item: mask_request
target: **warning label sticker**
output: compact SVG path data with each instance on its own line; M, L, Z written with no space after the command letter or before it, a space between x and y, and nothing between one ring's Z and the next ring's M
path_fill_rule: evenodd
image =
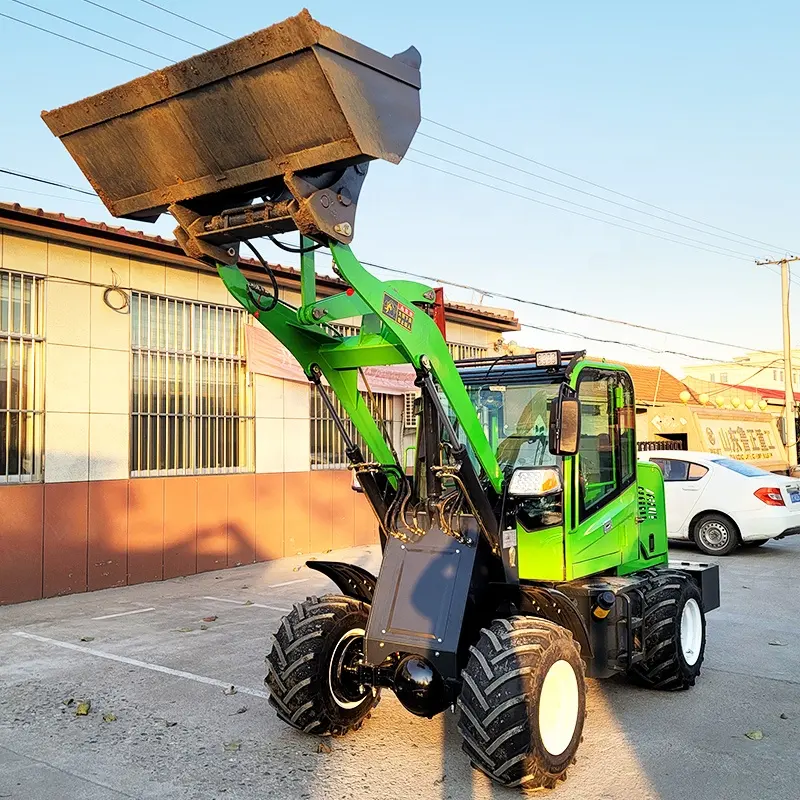
M412 309L388 295L384 294L382 310L385 315L396 322L404 328L411 331L414 313Z

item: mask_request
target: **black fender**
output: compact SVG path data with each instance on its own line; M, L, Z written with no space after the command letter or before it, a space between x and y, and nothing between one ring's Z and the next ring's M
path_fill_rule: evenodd
M360 567L346 563L314 560L306 562L306 566L320 572L333 581L344 595L371 605L377 580L371 573Z
M544 586L535 586L520 584L492 583L490 587L496 608L504 603L511 603L523 614L546 619L570 630L581 649L581 655L585 660L593 657L594 651L586 622L575 604L567 595L555 588Z

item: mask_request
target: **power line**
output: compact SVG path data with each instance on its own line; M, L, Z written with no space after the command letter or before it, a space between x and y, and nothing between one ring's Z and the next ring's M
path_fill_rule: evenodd
M65 35L34 24L7 14L0 12L0 16L18 23L62 39L82 46L100 53L104 54L146 70L152 70L153 68L132 60Z
M206 26L200 23L195 20L181 15L156 3L149 0L140 0L141 2L160 10L165 13L194 25L199 28L218 35L233 42L233 38L221 32Z
M452 127L423 116L425 121L451 131L457 134L468 138L498 150L546 168L557 172L571 178L588 184L641 204L660 210L678 217L692 221L709 228L731 234L740 238L734 239L729 237L711 233L707 234L708 235L742 244L744 243L738 240L743 239L772 247L774 246L748 237L740 236L732 232L677 213L610 189L607 187L592 182L551 166L535 160L471 135ZM718 251L727 251L735 255L746 255L739 251L735 251L731 249L712 243L687 237L672 231L665 231L662 229L651 226L597 209L579 204L564 198L548 194L532 188L483 172L459 163L450 161L435 155L417 151L425 155L462 168L500 181L523 188L527 190L562 202L616 219L631 223L633 225L637 225L643 228L648 228L658 233L662 233L698 244L716 248L716 250L710 250L705 247L695 248L705 250L708 252L714 252L719 255L724 255L724 253ZM658 215L651 214L621 203L604 198L593 193L590 193L544 177L525 170L520 170L539 179L554 183L569 190L579 192L595 198L604 202L608 202L622 207L637 213L641 213L661 220L671 224L685 227L703 233L703 231L694 227L672 221ZM173 35L161 29L147 24L135 18L122 14L99 3L94 0L83 0L86 2L104 10L117 15L153 30L203 50L202 46L197 44ZM217 30L204 25L190 18L186 17L149 0L140 0L144 3L160 10L177 18L232 41L232 37ZM513 166L501 161L487 157L463 147L423 132L420 132L423 136L442 143L446 145L513 169ZM645 231L620 225L615 226L645 235ZM684 244L673 239L666 239L660 236L653 236L657 238L677 244ZM499 192L499 187L488 186L479 182L474 181L472 182L492 188ZM430 165L413 162L432 169L438 169ZM464 176L454 175L452 177L458 177L464 180L468 180ZM606 224L615 224L604 220L598 220L594 218L597 221L606 222ZM447 174L451 174L444 170L438 170ZM559 209L573 214L567 209ZM162 56L158 56L167 60L172 60ZM532 200L532 198L522 198L525 199ZM551 207L558 208L556 205Z
M100 199L95 192L86 190L76 187L31 175L3 168L0 168L0 173L60 188L66 189L96 198Z
M680 241L666 236L662 236L608 220L601 220L588 214L559 206L486 183L446 170L406 157L404 160L453 177L509 195L595 221L648 236L688 247L741 261L742 257L728 254L709 247L704 247Z
M436 283L440 283L472 291L487 296L495 297L522 304L602 322L624 326L636 329L683 339L758 353L773 354L772 351L768 351L749 348L741 344L722 341L667 330L631 322L535 301L462 283L387 266L373 262L360 261L364 265L390 272L418 278ZM557 329L553 329L554 332L564 333ZM567 334L581 336L584 334Z
M20 192L37 196L41 196L51 198L68 200L72 202L86 203L87 204L94 205L101 202L98 197L95 201L69 197L62 195L58 195L49 193L39 192L33 190L10 186L0 185L0 189L15 192Z
M682 234L656 227L576 202L556 195L550 194L510 180L477 169L412 147L408 149L419 154L491 179L499 181L548 198L598 214L635 225L694 243L716 248L718 251L722 251L748 259L753 258L750 254L710 242L689 237ZM454 173L446 173L462 178ZM595 220L606 223L607 220ZM646 231L637 231L644 234ZM569 209L560 209L566 211Z
M203 46L182 38L157 27L148 24L136 18L127 15L99 3L94 0L82 0L85 2L117 16L154 31L173 39L189 45L200 50L207 50Z
M683 242L673 239L660 236L654 236L654 234L649 234L636 228L632 228L603 220L599 220L594 217L557 206L539 201L529 197L505 190L499 187L492 186L479 181L475 181L469 178L437 168L431 165L416 161L412 159L407 159L414 163L442 173L450 175L485 187L493 189L496 191L500 191L510 195L515 196L534 202L560 210L564 211L601 222L605 222L612 225L645 235L649 235L667 241L677 244L684 244L684 246L694 246L692 245L688 245ZM453 164L467 170L472 171L509 184L520 186L525 189L557 200L561 202L567 203L578 207L585 208L596 213L600 213L618 219L622 219L635 225L639 225L642 227L650 227L652 226L647 226L642 223L638 223L615 215L612 215L594 208L584 206L565 199L547 194L513 182L502 179L487 173L483 173L479 171L456 162L452 162L430 154L423 153L423 155L427 155L430 157L436 158L446 163ZM26 22L4 14L0 14L2 16L28 26L59 37L65 39L74 43L82 45L88 48L136 65L148 69L150 68L132 61L131 61L119 55L94 47L83 42L78 41L54 32ZM120 13L101 5L93 0L83 0L90 4L134 22L142 25L146 27L172 37L178 40L192 45L196 47L201 47L201 46L175 36L162 30L149 25L138 20ZM689 355L691 354L681 353L677 351L657 350L651 348L647 348L643 346L633 345L629 343L614 340L596 339L595 337L594 341L602 341L608 343L618 344L622 346L638 347L641 349L647 349L653 352L661 353L666 352L691 358L703 358ZM7 170L0 170L8 174L14 174L21 177L33 180L37 180L43 183L47 183L51 185L55 185L75 191L81 192L85 194L92 195L92 193L88 192L72 187L66 185L40 179ZM717 254L718 255L726 255L720 250L728 250L734 254L738 251L733 251L728 248L722 248L721 246L717 246L707 242L702 242L702 244L707 244L712 247L716 247L719 249L713 250L703 247L694 247L694 249L698 249ZM426 120L451 130L462 135L466 136L493 147L495 146L481 140L456 130L456 129L445 126L432 120L427 120L427 117ZM658 331L666 334L683 338L694 339L701 341L706 341L712 344L711 340L701 339L697 337L686 336L672 332ZM663 233L667 233L671 236L676 236L683 239L687 239L687 241L701 243L697 240L691 239L669 231L664 231L661 229L653 228L653 230ZM628 325L632 327L637 327L641 329L647 329L646 326L638 326L632 323L627 323L623 321L613 320L605 320L613 322L616 324ZM574 334L556 329L548 329L561 334L565 335L583 336L581 337L591 339L594 338L575 333ZM175 16L190 22L192 21L159 6L148 2L148 4L161 9L167 13L171 13ZM518 298L508 298L511 299L515 299L519 302L528 303L548 307L544 304L536 304L531 301L525 301ZM526 323L526 326L542 330L548 330L539 326L530 325ZM219 32L209 28L206 29L209 30L226 38L230 38ZM739 347L739 345L733 345L725 343L718 343L726 346L735 347ZM482 293L497 296L504 296L504 295L487 292ZM531 161L533 160L526 157L511 153L527 160ZM635 199L637 198L630 198L637 202L644 202ZM612 190L608 190L604 187L597 185L607 191L614 191ZM158 56L167 60L171 60L163 56ZM380 265L372 265L370 266L375 266L381 269ZM663 209L667 213L674 213L667 210ZM557 310L570 311L565 309L555 309ZM473 287L468 287L474 290L479 291ZM580 312L569 312L578 314ZM19 3L23 5L28 5L24 3ZM87 28L87 30L92 30L94 29ZM714 359L704 359L707 360L716 360ZM616 194L620 194L622 193L614 192ZM706 226L710 228L715 226ZM741 237L745 239L750 237ZM147 2L147 0L143 0L143 2ZM35 8L34 6L30 6L31 8ZM50 12L42 12L46 14ZM500 150L504 148L496 148ZM573 178L577 176L569 176ZM658 208L656 205L652 207ZM675 215L679 217L683 215ZM702 222L698 224L706 224ZM584 315L588 317L592 315ZM65 19L60 17L59 17L59 19ZM70 22L70 20L66 20L65 21ZM206 27L201 25L200 25L200 27ZM106 35L101 33L100 33L100 35ZM510 153L512 151L505 151ZM538 164L540 162L533 162ZM568 175L570 173L563 173ZM100 32L94 31L92 31L98 33Z
M479 158L525 174L546 182L589 197L665 222L669 224L693 230L706 236L711 236L738 244L745 247L751 246L748 242L741 240L747 237L735 238L713 233L697 227L673 220L667 217L640 209L628 204L609 199L598 194L581 189L522 168L501 160L490 157L470 149L431 135L419 130L418 135ZM430 154L426 154L436 158L440 157Z
M727 234L738 236L751 242L771 248L777 248L775 245L749 237L741 236L732 231L710 224L694 218L648 202L618 191L539 161L501 146L462 131L458 129L427 117L423 116L424 121L507 154L552 171L593 187L646 206Z
M606 323L620 325L646 331L709 344L746 350L750 349L743 345L675 332L618 319L544 303L472 285L395 268L369 261L361 261L362 264L390 272L419 278L437 283L441 283L475 292L481 295L505 299L510 301ZM0 172L29 180L70 190L99 199L95 193L69 185L6 169L0 167ZM751 352L770 352L751 349Z
M761 367L738 383L734 384L728 384L721 381L724 385L723 388L710 392L706 392L710 396L714 396L734 388L752 388L757 390L757 387L745 387L744 384L755 377L782 360L782 356L774 359L767 364ZM714 383L713 381L709 381L709 383Z
M691 354L676 350L656 348L629 342L592 336L588 334L539 325L520 321L520 327L558 334L564 336L601 343L617 345L660 355L672 355L690 359L719 363L736 363L734 362L719 362L719 359Z
M711 233L706 234L743 245L743 240L773 248L777 246L749 237L743 236L727 230L639 199L565 171L518 153L462 131L453 127L424 116L421 118L427 122L497 150L537 165L604 191L685 220L696 223L704 227L737 237L736 239ZM525 170L520 170L536 178L550 182L576 192L625 208L634 212L643 214L671 224L704 233L701 229L635 208L568 185ZM233 42L233 38L217 29L205 25L192 18L184 16L150 0L139 0L143 3L190 24ZM202 50L202 46L176 36L132 17L127 16L104 6L94 0L83 0L86 2L122 17L180 41L187 43ZM420 131L421 135L449 146L482 158L513 169L520 169L499 160L487 157L456 144ZM642 224L595 209L589 208L595 212L625 220L637 225L646 226ZM569 203L572 202L562 198L555 198L563 202ZM730 249L704 242L720 249ZM679 236L681 235L668 231L670 235ZM463 165L457 165L467 169L472 169ZM530 191L538 191L524 186ZM681 237L697 242L689 237ZM159 56L167 60L172 60L163 56ZM431 155L434 159L440 157Z
M176 63L173 59L129 42L72 20L23 1L24 0L10 0L12 2L67 23L126 46L167 61Z
M436 283L440 283L470 290L484 295L507 299L525 305L533 306L595 320L685 339L738 349L749 349L753 352L769 353L770 351L755 350L736 344L674 332L617 319L610 318L530 300L444 279L395 268L367 261L360 261L364 265L390 272L419 278ZM722 362L717 358L696 355L676 350L655 348L644 345L612 339L598 337L576 331L571 331L524 322L520 322L521 327L602 343L617 345L658 354L668 354L698 360L720 363L737 363L735 362ZM1 169L2 173L11 174L93 196L99 201L96 195L74 187Z

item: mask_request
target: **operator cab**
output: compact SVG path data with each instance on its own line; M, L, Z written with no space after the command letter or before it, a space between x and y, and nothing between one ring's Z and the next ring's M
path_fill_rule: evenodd
M504 491L499 499L506 568L521 580L562 581L613 569L629 562L663 558L663 551L646 536L641 544L637 520L635 418L633 387L629 374L620 366L587 360L582 352L547 351L530 355L458 361L457 366L504 476ZM556 440L565 428L556 418L561 416L568 398L572 408L571 443Z

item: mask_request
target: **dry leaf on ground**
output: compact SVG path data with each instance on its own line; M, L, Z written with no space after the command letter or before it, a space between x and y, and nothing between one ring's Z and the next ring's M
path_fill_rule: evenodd
M91 700L84 701L78 701L75 712L76 716L87 716L91 709Z

